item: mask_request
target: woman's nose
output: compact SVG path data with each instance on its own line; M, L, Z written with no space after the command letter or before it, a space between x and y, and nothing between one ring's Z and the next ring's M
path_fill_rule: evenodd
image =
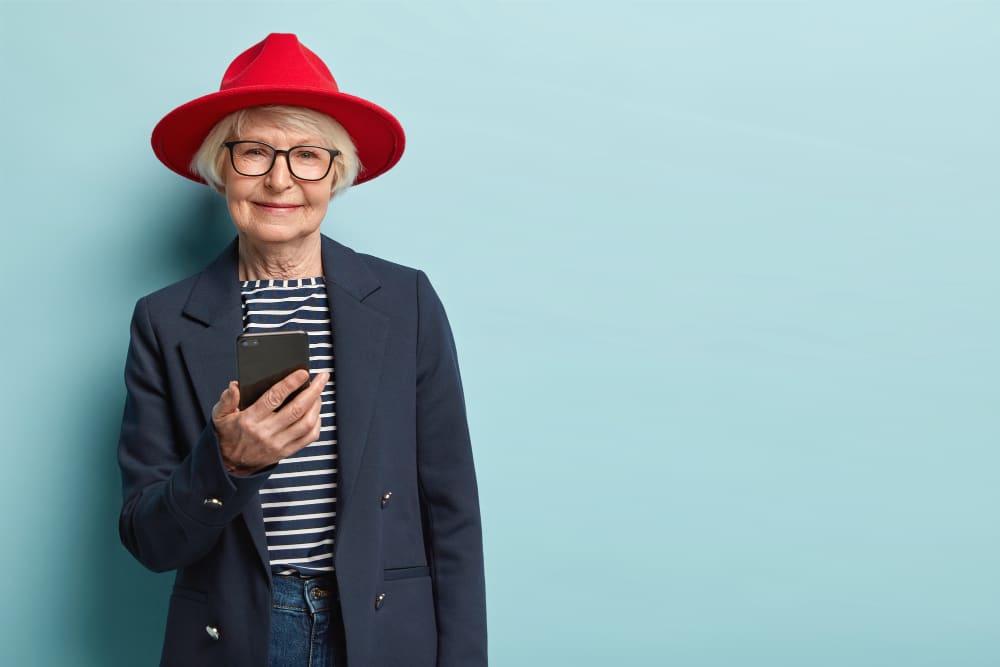
M270 188L274 190L283 190L289 188L295 182L289 168L287 153L277 155L271 170L265 176L265 184Z

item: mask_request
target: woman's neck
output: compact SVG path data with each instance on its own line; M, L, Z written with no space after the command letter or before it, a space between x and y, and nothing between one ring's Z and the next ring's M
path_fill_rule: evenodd
M239 239L239 280L294 279L322 276L321 239L319 235L305 239L298 243L262 244L252 242L242 234Z

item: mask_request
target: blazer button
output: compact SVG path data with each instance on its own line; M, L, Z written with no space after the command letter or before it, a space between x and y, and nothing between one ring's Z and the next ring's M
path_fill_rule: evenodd
M203 505L215 509L220 509L223 507L223 503L219 498L210 497L203 500Z
M386 491L383 495L381 499L381 507L384 508L386 507L393 494L391 491Z
M380 609L383 605L386 595L385 593L379 593L376 597L375 602L375 606L376 610Z
M205 626L205 630L211 639L217 641L221 639L221 636L218 628L213 626L207 625L209 626Z

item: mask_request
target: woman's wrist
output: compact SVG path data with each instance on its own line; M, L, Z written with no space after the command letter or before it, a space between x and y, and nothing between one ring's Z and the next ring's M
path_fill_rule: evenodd
M223 465L226 471L231 475L243 477L251 475L258 471L253 466L248 466L239 461L234 461L223 455L222 458Z

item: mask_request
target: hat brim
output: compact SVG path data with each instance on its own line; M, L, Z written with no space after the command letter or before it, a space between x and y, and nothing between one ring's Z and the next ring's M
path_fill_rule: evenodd
M154 128L151 140L154 153L168 168L186 178L203 183L203 179L191 170L191 162L209 132L223 117L238 110L261 105L288 105L308 108L326 114L341 124L353 140L362 168L354 184L366 182L388 171L402 157L406 137L398 120L386 110L366 100L344 93L315 88L295 87L246 86L241 88L212 93L191 101L171 111Z

